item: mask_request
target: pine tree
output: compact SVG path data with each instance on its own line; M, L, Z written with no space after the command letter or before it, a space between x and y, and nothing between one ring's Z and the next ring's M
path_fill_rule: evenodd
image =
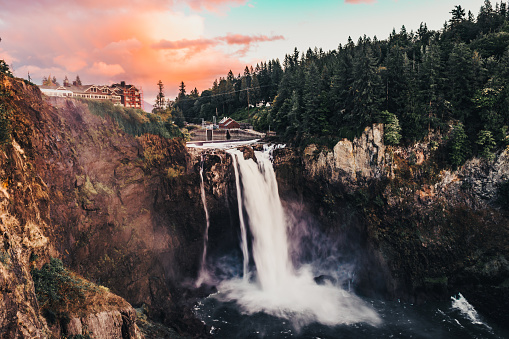
M488 130L482 130L478 133L478 137L476 143L477 144L479 145L481 149L480 154L483 158L490 160L494 159L495 156L493 152L493 149L496 145L492 132Z
M165 109L165 103L164 86L161 80L159 80L157 84L159 92L158 93L156 97L155 109L161 111Z
M467 135L466 135L463 124L459 122L453 129L451 133L451 138L449 142L449 161L454 170L463 164L470 154Z
M304 127L301 121L301 107L298 94L295 89L292 93L291 99L287 99L286 105L289 107L287 122L287 126L284 134L286 138L293 139L300 134L300 130Z
M452 18L449 20L450 24L450 26L453 26L463 21L465 16L465 10L460 6L462 5L458 5L449 13L452 14Z
M319 74L315 62L311 61L305 72L305 78L303 94L304 112L302 119L302 133L314 135L321 133L326 119L320 106L320 97L321 91Z
M474 93L473 88L474 75L473 54L466 44L462 43L455 43L449 58L447 70L448 85L446 88L449 93L448 97L453 106L454 117L462 122L466 122L469 117L472 107L471 99Z
M179 86L178 100L182 100L185 99L186 94L185 85L183 81L182 81L180 85Z
M398 145L401 139L401 128L399 124L399 121L396 115L387 111L381 111L381 118L384 124L384 138L385 144L390 145Z
M352 86L353 106L348 118L351 124L357 129L362 129L375 121L377 117L379 110L381 95L381 79L378 70L377 63L372 54L371 47L366 44L358 51L353 63L353 74L354 80Z

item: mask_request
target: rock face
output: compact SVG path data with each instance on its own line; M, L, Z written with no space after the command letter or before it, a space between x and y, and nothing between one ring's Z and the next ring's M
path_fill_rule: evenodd
M307 147L304 152L304 162L307 171L312 177L320 176L324 177L330 182L338 182L355 184L360 181L364 181L370 179L380 179L385 172L385 146L383 143L383 125L379 124L371 127L367 127L359 138L352 141L345 139L338 142L334 147L332 151L320 151L314 144Z
M72 318L67 326L66 330L67 336L80 335L89 335L96 339L115 339L119 338L126 339L139 339L143 338L139 330L136 325L136 311L132 308L112 311L106 311L94 314L92 313L80 318Z
M281 193L285 200L300 202L309 213L317 217L324 231L341 239L342 253L354 254L351 259L356 267L356 288L365 295L378 295L416 302L438 298L448 298L459 290L480 311L506 325L509 319L506 311L509 307L509 218L507 210L497 204L498 189L509 177L509 156L507 151L501 152L493 161L473 158L457 171L442 167L437 159L440 149L430 149L428 144L418 144L412 147L384 147L383 142L383 128L376 125L365 130L361 137L352 141L342 140L331 150L309 145L302 156L295 149L276 150L274 163Z
M497 194L500 183L509 180L509 154L507 150L498 155L495 160L490 162L483 161L478 158L469 160L457 175L461 178L461 181L470 186L473 193L479 198L487 200L493 200L497 198Z
M202 236L205 223L199 192L199 178L191 164L183 142L179 140L169 140L153 135L134 137L123 132L114 121L92 114L86 103L78 100L52 99L49 103L44 101L38 89L19 80L3 77L1 81L8 94L4 101L12 113L12 145L3 146L0 153L0 198L3 203L0 246L0 337L45 337L48 329L39 312L30 274L30 265L39 267L52 256L61 258L68 267L92 281L105 286L134 304L145 304L155 319L170 324L181 321L180 291L178 282L195 277L202 248ZM116 325L103 333L120 333L117 325L132 321L129 311L120 318L121 309L108 315L98 312L79 317L82 328L93 326L98 334L101 322ZM203 326L187 320L178 326L181 334L193 336L195 324L200 332Z

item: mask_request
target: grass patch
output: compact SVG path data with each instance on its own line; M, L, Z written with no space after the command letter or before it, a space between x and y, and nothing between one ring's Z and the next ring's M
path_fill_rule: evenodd
M34 268L31 272L34 283L36 295L42 314L51 325L57 322L64 323L68 323L73 316L83 316L89 313L95 313L124 307L128 304L123 299L110 293L107 288L94 284L72 272L66 269L60 259L51 258L50 262L43 265L41 269Z
M115 106L111 101L102 101L82 99L77 99L88 104L89 109L93 114L104 118L108 117L114 120L124 132L134 136L140 136L144 134L154 134L169 139L183 136L178 126L158 115L157 114L147 113L139 109L127 108L120 106Z

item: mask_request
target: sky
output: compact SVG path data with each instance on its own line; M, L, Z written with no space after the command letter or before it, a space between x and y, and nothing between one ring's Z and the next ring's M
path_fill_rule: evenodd
M291 54L296 46L300 52L316 47L328 51L346 43L350 35L355 42L362 35L386 39L394 28L398 31L404 24L408 32L417 30L421 22L425 22L429 29L439 30L451 16L450 11L458 4L476 16L484 0L64 0L0 0L0 58L7 62L17 77L27 78L29 72L33 82L40 85L43 77L54 76L61 84L66 75L71 82L78 74L84 84L109 85L123 80L142 88L145 101L153 104L158 91L157 82L162 80L166 97L172 100L177 96L179 83L184 81L188 94L195 86L200 92L211 87L214 80L226 76L230 69L235 74L243 73L244 67L277 58L283 61L285 54Z

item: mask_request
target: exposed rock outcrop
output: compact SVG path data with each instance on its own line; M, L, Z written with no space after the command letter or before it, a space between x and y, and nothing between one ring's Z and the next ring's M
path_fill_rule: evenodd
M136 325L136 312L131 306L129 308L118 310L87 314L87 316L72 318L67 326L66 330L67 336L84 335L88 334L96 339L115 339L119 338L126 339L141 339L143 337Z
M2 99L11 112L12 145L5 145L0 153L0 187L5 209L2 219L2 235L6 240L0 243L0 256L5 259L0 263L1 279L0 332L8 337L44 337L48 330L44 320L40 315L30 276L30 265L39 267L52 256L62 258L65 264L91 281L104 285L134 304L146 304L152 317L168 324L177 319L182 306L177 306L181 297L177 283L195 275L201 252L204 214L199 195L198 176L189 162L185 146L181 140L171 140L152 135L134 137L122 131L114 120L92 114L86 102L66 99L43 99L39 90L23 81L2 76L0 80L7 93ZM105 333L120 333L117 324L125 324L114 310L106 315L100 310L79 317L79 324L96 327L104 321L116 326L104 329ZM180 334L189 335L202 331L202 323L194 330L192 321L180 325Z
M506 210L497 204L499 186L509 179L509 157L507 151L499 153L494 160L472 159L455 172L437 158L444 156L443 146L431 148L431 144L418 144L411 147L384 147L383 142L383 130L379 124L365 130L361 137L353 141L341 140L332 150L322 149L314 145L308 146L302 156L296 150L286 149L275 152L275 167L281 195L287 199L299 201L317 218L326 232L332 236L340 236L345 253L355 253L353 260L357 266L356 287L364 294L376 294L417 302L437 298L449 298L451 294L460 291L482 312L505 324L509 321L506 310L508 309L509 282L509 220Z
M345 139L338 142L331 151L320 151L317 146L313 144L307 147L304 152L304 163L309 174L314 177L320 176L331 182L339 182L353 184L371 179L380 179L385 173L385 146L383 142L383 125L379 124L371 127L367 127L359 138L356 138L352 141Z

